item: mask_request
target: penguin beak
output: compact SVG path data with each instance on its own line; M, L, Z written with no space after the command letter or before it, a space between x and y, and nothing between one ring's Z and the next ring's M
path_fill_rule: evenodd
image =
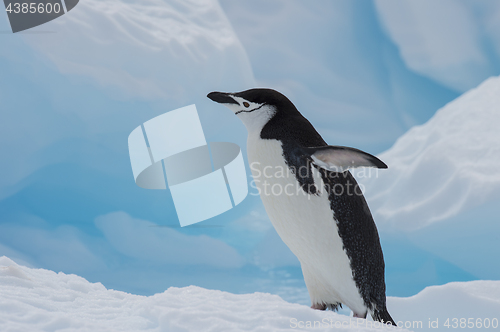
M229 93L217 92L212 92L207 95L207 97L210 99L218 103L225 104L234 104L239 105L239 103L234 100L230 95Z

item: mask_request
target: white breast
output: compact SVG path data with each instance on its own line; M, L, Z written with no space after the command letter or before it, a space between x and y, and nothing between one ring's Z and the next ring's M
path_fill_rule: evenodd
M301 263L305 281L313 304L318 303L334 304L340 302L346 305L355 312L360 313L366 312L366 308L353 280L349 260L344 250L337 228L327 195L324 191L323 184L318 172L314 170L316 187L322 192L319 196L306 194L300 187L294 175L290 171L284 160L281 142L274 140L262 140L258 134L250 134L248 138L248 157L253 176L265 208L276 231L284 242L297 257Z

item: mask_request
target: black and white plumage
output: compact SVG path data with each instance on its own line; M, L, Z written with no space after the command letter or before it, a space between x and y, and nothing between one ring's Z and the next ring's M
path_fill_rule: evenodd
M369 312L375 320L394 323L386 308L383 255L376 227L367 204L354 178L348 170L355 167L367 167L388 168L385 164L377 158L357 149L328 145L307 119L303 117L290 100L279 92L269 89L252 89L237 93L211 92L209 98L230 108L244 123L248 131L247 149L250 166L266 210L275 229L284 242L299 259L312 304L315 309L337 309L339 305L345 304L352 310L355 317L365 317ZM281 190L272 190L273 186ZM279 171L285 169L290 172Z

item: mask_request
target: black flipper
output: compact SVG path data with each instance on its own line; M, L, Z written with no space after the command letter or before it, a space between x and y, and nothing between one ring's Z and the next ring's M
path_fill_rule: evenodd
M358 149L340 146L322 146L320 147L313 147L303 148L302 151L304 155L312 159L314 164L329 171L339 172L343 172L356 167L363 167L388 168L386 164L376 157Z

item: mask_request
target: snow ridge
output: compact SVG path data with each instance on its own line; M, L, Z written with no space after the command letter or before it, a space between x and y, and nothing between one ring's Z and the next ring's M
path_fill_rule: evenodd
M387 223L395 227L408 230L421 228L456 215L465 210L488 202L500 197L500 135L498 131L500 127L500 77L493 77L443 107L424 125L414 127L396 141L393 147L379 156L389 166L388 170L378 172L377 178L360 179L365 184L367 197L377 222Z
M306 306L286 302L276 295L262 293L244 294L238 295L216 290L209 290L194 286L180 288L172 287L164 292L150 296L141 296L107 289L100 283L91 283L81 277L42 269L34 269L18 265L4 255L0 260L0 324L2 331L185 331L286 331L295 329L315 331L322 330L349 331L382 331L390 328L383 327L375 328L361 324L357 327L353 318L330 312L321 312L313 310ZM321 322L322 327L298 328L302 326L306 327L308 323Z

